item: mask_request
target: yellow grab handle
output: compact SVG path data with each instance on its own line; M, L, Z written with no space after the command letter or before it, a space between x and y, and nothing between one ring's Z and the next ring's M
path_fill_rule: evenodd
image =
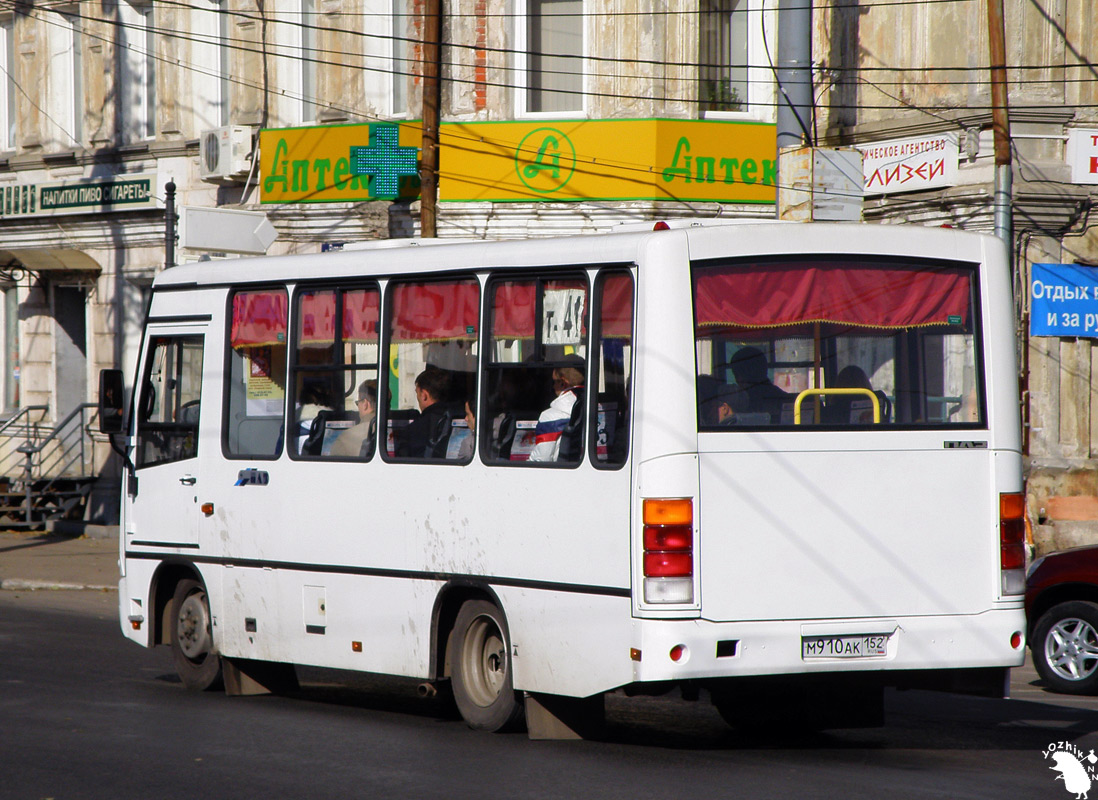
M874 424L880 424L880 400L872 390L861 388L819 388L817 389L807 389L800 392L796 398L794 408L794 425L801 425L801 406L805 397L812 395L826 396L837 395L865 395L871 399L873 406L873 418Z

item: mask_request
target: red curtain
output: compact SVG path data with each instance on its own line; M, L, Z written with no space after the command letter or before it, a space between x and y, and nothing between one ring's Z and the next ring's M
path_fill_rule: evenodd
M479 318L479 284L473 281L402 284L396 286L393 295L392 341L396 342L429 341L476 338Z
M633 284L631 276L622 274L609 277L603 282L601 301L601 338L609 338L630 339L632 332L633 300Z
M536 326L535 283L532 281L499 283L495 285L492 301L492 336L496 339L533 339ZM586 285L582 281L557 280L544 282L543 287L547 294L556 290L586 290ZM631 314L631 286L626 289L629 305L626 313ZM631 321L627 321L625 331L631 331ZM618 279L610 279L607 284L609 292L609 285ZM620 303L620 288L616 296ZM586 294L584 304L584 315L586 312ZM585 321L582 330L587 330Z
M532 339L536 327L535 282L512 283L495 284L492 311L492 336L496 339Z
M285 291L264 291L262 292L240 292L234 295L232 307L231 346L235 348L249 346L286 345L287 317L287 297Z
M787 265L754 265L750 267L699 269L695 275L695 313L699 330L715 328L765 328L815 322L829 322L869 328L886 329L936 325L967 325L970 309L970 271L958 269L915 270L882 266L838 265L791 266Z
M300 296L299 319L300 340L302 344L332 343L334 339L336 300L334 291L307 292ZM376 342L378 333L378 292L374 290L345 291L343 298L342 338L346 342Z

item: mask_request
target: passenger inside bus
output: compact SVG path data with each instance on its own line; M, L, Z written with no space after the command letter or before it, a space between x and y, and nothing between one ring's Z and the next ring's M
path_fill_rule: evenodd
M701 423L708 426L729 426L739 424L744 424L743 415L747 410L747 393L737 386L728 384L711 375L699 375L697 379L699 399L699 411Z
M360 419L356 424L339 435L332 446L330 455L339 457L366 458L372 456L376 434L377 382L373 380L362 381L358 388L357 411Z
M472 458L474 450L476 423L475 415L468 399L464 404L465 412L465 421L468 428L469 434L462 439L458 447L456 455L458 460L466 461Z
M535 431L535 444L529 460L533 462L578 461L581 455L582 440L583 394L584 374L582 370L582 360L577 357L573 361L578 366L568 366L552 369L553 387L556 397L547 408L540 414Z
M742 412L754 414L768 413L770 423L780 422L784 404L792 402L794 398L773 384L769 377L769 365L763 352L757 348L748 346L740 349L733 355L729 365L736 380L736 386L744 397L730 402L730 409L742 405Z
M314 380L306 380L302 386L297 413L298 428L297 433L297 453L303 453L310 452L310 437L316 433L314 423L322 412L332 412L334 408L331 398L330 388L325 381ZM322 437L323 430L319 432Z
M828 398L826 421L842 424L873 424L872 400L864 395L842 395ZM851 364L844 367L837 375L834 388L853 388L864 389L874 392L878 400L881 422L888 422L891 411L891 404L883 392L875 391L865 371L859 366Z
M407 426L397 432L396 455L403 458L445 458L452 425L453 411L447 403L450 379L445 371L436 367L429 366L415 378L415 393L420 412Z

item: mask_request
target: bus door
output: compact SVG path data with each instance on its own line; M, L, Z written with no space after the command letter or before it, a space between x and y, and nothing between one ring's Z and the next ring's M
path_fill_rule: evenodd
M197 491L200 478L198 467L199 430L206 324L154 325L149 326L135 394L134 432L132 461L137 480L129 482L125 498L125 532L128 545L149 545L162 547L197 548L200 511Z

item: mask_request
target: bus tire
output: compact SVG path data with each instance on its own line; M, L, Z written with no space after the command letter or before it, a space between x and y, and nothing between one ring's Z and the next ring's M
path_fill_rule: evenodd
M494 604L481 600L469 600L462 605L456 618L453 635L455 654L451 669L454 700L462 717L471 729L500 732L517 728L523 720L524 705L513 688L511 657L506 624L503 614Z
M1067 601L1054 606L1040 617L1034 629L1031 650L1035 668L1050 689L1058 693L1075 694L1098 694L1098 604L1082 601Z
M204 691L221 685L221 659L214 646L208 598L204 586L196 580L184 579L177 584L172 599L170 644L176 671L185 687L194 691Z

